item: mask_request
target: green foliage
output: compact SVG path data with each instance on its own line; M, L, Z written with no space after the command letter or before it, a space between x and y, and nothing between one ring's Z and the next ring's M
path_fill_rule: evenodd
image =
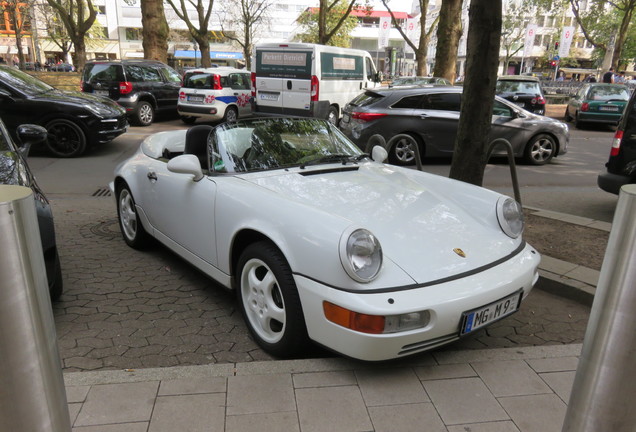
M301 42L312 43L318 43L318 11L306 10L299 17L297 21L303 28L303 32L299 33L296 39ZM351 43L351 33L358 23L357 17L349 16L341 26L336 34L331 38L327 44L333 46L346 47L350 47ZM327 15L326 29L327 33L331 31L346 12L350 3L346 0L339 0L338 4Z

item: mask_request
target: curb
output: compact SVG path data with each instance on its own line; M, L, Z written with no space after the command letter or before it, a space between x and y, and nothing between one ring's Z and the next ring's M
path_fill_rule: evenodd
M588 306L592 305L600 274L600 271L547 256L543 254L539 269L539 273L543 283L538 288L544 291L579 302ZM610 232L613 224L587 218L526 206L525 209L530 211L532 215L561 221L572 224L594 229Z

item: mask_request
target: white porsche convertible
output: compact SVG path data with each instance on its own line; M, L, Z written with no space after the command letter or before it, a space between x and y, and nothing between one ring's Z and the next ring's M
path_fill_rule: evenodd
M364 154L337 129L324 120L293 118L247 119L214 127L199 124L187 130L163 132L146 138L134 156L117 167L113 187L123 239L133 248L142 248L153 237L227 288L236 291L239 304L253 337L264 350L278 357L300 356L311 340L343 355L364 360L384 360L413 354L454 341L515 312L538 279L539 253L522 239L523 217L521 206L513 199L483 188L405 168L382 164L387 153L380 147L374 148L372 157Z

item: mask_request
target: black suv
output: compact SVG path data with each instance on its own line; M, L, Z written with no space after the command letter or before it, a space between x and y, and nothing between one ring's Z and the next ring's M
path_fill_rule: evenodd
M512 102L518 106L527 110L535 114L545 115L545 111L546 101L543 90L541 86L539 78L530 76L510 75L499 77L496 84L496 95Z
M82 91L109 97L125 108L132 123L142 126L148 126L154 121L156 111L168 110L176 113L179 91L181 84L181 77L176 71L162 62L150 60L116 60L112 61L94 60L86 63L83 74L81 84Z
M610 153L609 159L606 164L607 170L599 174L597 181L600 188L611 193L618 194L622 185L636 183L636 92L634 92L631 97L624 111L615 134Z

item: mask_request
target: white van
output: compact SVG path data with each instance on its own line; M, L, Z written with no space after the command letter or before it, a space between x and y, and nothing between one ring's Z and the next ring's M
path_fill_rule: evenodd
M270 43L257 45L254 50L251 79L252 89L252 110L257 115L290 115L323 118L337 124L344 106L363 90L380 86L381 76L377 71L372 58L368 52L360 50L304 43Z
M179 92L179 98L177 106L177 110L183 122L190 124L194 123L197 118L213 121L221 120L233 123L237 118L250 115L251 113L249 72L229 67L216 67L214 68L196 68L188 71L184 74L182 87Z

